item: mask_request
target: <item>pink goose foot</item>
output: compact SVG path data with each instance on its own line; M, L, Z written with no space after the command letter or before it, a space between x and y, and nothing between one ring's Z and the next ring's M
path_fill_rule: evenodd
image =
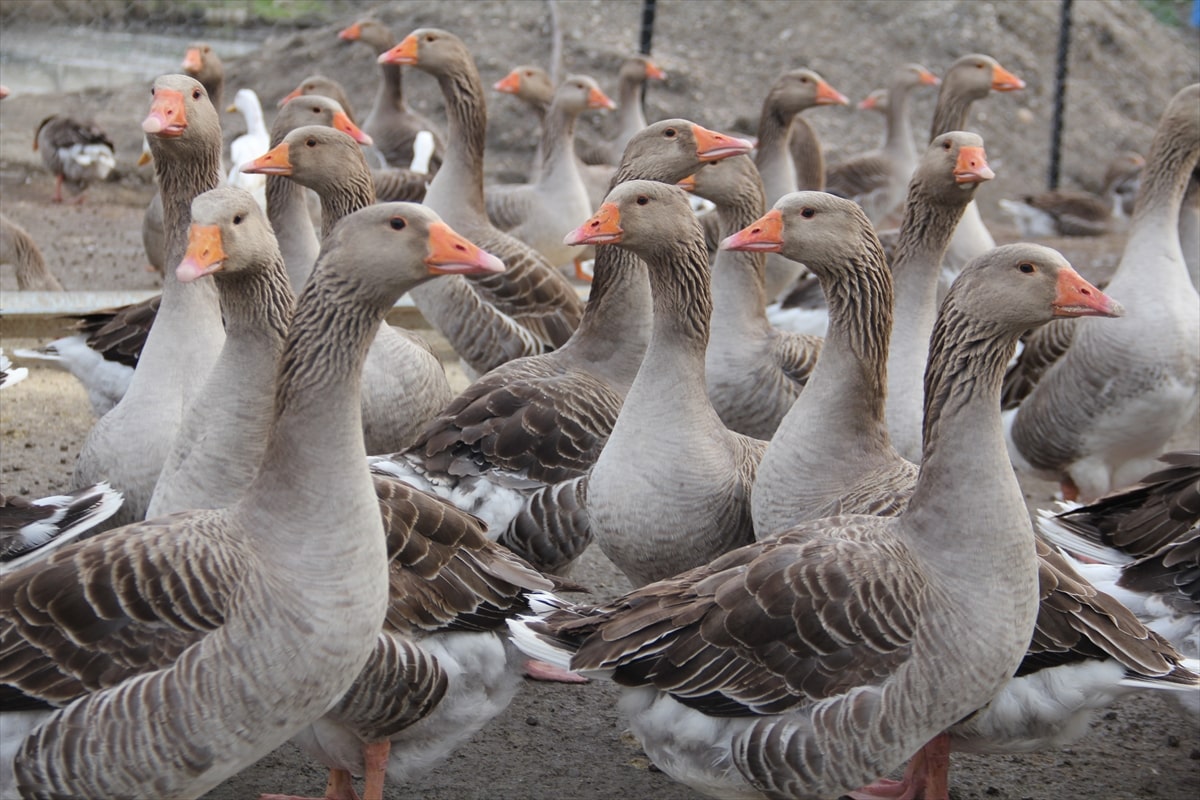
M524 677L539 681L578 684L591 682L588 678L545 662L531 659L524 663Z
M881 779L846 795L854 800L949 800L948 779L950 744L948 735L943 733L931 740L910 761L903 778L899 781Z

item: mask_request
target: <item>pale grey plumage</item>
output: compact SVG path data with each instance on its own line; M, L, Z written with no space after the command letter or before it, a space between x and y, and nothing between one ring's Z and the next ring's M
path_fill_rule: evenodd
M614 247L629 250L647 263L654 320L645 355L608 439L586 479L584 509L600 549L638 586L707 562L721 554L754 540L750 514L750 489L765 443L727 430L708 399L704 366L712 304L708 260L702 232L683 191L675 187L650 181L630 181L613 188L597 217L613 207L620 236L615 245L593 240L601 248Z
M6 623L0 630L0 647L8 656L4 682L52 704L74 701L28 738L16 760L17 778L30 796L140 796L195 797L254 761L321 716L346 691L374 651L387 603L387 556L378 503L365 463L358 398L359 375L374 328L414 278L425 274L433 214L417 205L372 206L342 221L297 303L278 373L274 422L261 469L240 502L226 509L190 512L131 526L57 552L39 569L30 569L5 582L0 600ZM69 609L51 620L28 612L55 596Z
M713 305L710 340L705 357L705 376L709 398L725 427L748 436L769 441L806 383L822 350L820 337L780 331L771 326L766 316L764 258L761 254L720 250L712 266L712 293ZM714 203L721 224L720 237L728 236L752 223L766 210L761 177L750 156L739 156L708 164L693 174L692 192Z
M125 503L111 521L115 526L143 518L157 478L182 419L182 415L214 364L224 339L216 288L211 279L181 285L170 270L164 275L163 297L131 382L121 401L98 421L88 435L76 463L73 480L78 487L106 480L125 495ZM175 101L167 99L172 93L179 98L176 117L186 119L186 127L176 136L169 127L150 134L149 139L164 205L164 218L167 235L167 263L178 264L185 251L192 198L221 184L221 137L217 113L200 83L188 76L163 76L155 80L156 97L147 124L160 108L174 108Z
M1017 466L1076 487L1081 499L1088 500L1133 482L1149 471L1176 431L1195 414L1200 398L1200 297L1188 276L1178 233L1181 202L1200 154L1200 85L1192 85L1177 93L1163 115L1149 153L1125 251L1108 288L1127 309L1127 315L1110 326L1087 324L1076 327L1069 343L1010 415L1010 448Z
M543 127L541 148L542 162L532 183L519 185L489 186L484 190L488 216L496 226L534 248L553 265L560 267L570 263L579 256L579 251L563 243L563 237L593 210L575 155L574 138L576 118L585 110L610 107L611 103L591 78L580 75L570 75L557 88Z
M603 607L568 609L513 628L517 644L540 657L558 657L576 669L611 675L628 688L622 707L633 715L632 728L655 763L678 779L711 796L816 798L838 795L892 769L936 734L989 701L1015 671L1035 626L1037 565L1021 490L1007 465L998 402L1001 374L1022 330L1053 318L1063 260L1051 251L1018 247L990 254L967 268L943 305L929 363L925 464L909 507L897 518L845 516L807 523L772 540L740 548L703 567L636 591ZM970 523L946 510L969 486L973 501ZM1029 275L1015 267L1031 257L1038 266Z

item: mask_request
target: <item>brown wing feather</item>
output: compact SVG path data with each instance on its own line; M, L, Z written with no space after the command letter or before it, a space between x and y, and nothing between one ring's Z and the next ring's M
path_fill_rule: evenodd
M489 226L471 232L471 242L505 261L505 272L494 275L470 278L470 284L479 294L553 348L563 345L577 327L582 317L583 304L574 289L562 274L528 246L509 235Z
M824 522L795 529L774 540L740 548L705 566L632 592L614 603L581 612L558 612L548 617L541 632L579 645L571 666L580 670L612 670L615 681L627 685L652 685L684 702L714 714L779 713L861 685L879 682L908 658L923 599L930 589L905 546L881 533L882 520L842 517L833 527ZM845 575L846 564L854 564L854 577Z
M1065 557L1038 536L1040 604L1033 638L1028 651L1016 674L1020 676L1051 666L1093 659L1114 658L1135 675L1158 677L1187 673L1180 666L1179 655L1165 639L1147 628L1123 605L1110 596L1098 590L1076 572Z
M446 474L471 475L499 469L545 483L555 483L579 476L593 464L613 427L623 399L597 379L583 371L565 368L555 361L542 358L532 358L509 363L480 378L450 404L445 411L428 424L411 450L423 458L430 470Z
M380 500L391 560L390 579L390 600L385 629L399 633L427 632L444 629L479 630L499 628L506 617L529 608L525 596L530 591L551 589L556 585L504 548L487 540L484 522L436 497L419 491L400 481L375 476L376 493Z
M0 681L51 703L62 704L88 692L110 686L139 673L170 663L186 648L223 623L226 605L249 566L251 555L215 523L221 510L180 514L119 529L70 546L7 576L0 588ZM197 526L205 529L204 535L197 535Z

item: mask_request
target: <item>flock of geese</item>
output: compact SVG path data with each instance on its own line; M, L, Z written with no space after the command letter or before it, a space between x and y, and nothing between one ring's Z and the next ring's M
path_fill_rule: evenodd
M234 102L248 126L225 161L219 120L224 71L208 45L190 47L181 73L155 79L143 127L159 190L147 213L147 255L165 268L161 299L95 316L51 348L84 379L100 415L75 462L77 494L0 507L0 700L4 791L27 797L197 797L290 739L332 771L325 798L381 800L385 779L403 784L437 764L507 706L525 675L566 681L601 676L618 682L629 727L657 768L706 795L723 798L948 798L949 751L1030 752L1082 737L1092 716L1128 691L1165 690L1194 705L1200 697L1200 452L1163 453L1200 398L1200 304L1181 245L1199 229L1200 84L1182 88L1165 109L1147 156L1123 156L1099 202L1110 216L1052 212L1049 197L1025 205L1095 235L1115 211L1131 216L1125 256L1103 293L1052 249L1029 243L996 246L973 205L993 173L980 135L966 131L971 103L1025 83L986 54L960 57L939 79L921 65L900 65L882 96L889 132L880 149L828 167L803 111L848 100L812 69L788 70L770 87L754 139L712 131L682 117L647 124L640 111L641 85L667 76L650 58L628 58L619 71L620 136L588 147L574 141L578 115L615 106L593 78L518 66L494 87L526 101L543 123L535 168L527 185L484 186L485 89L467 45L451 32L425 27L397 40L379 21L361 20L337 34L379 52L380 91L361 126L337 83L312 75L286 97L269 128L256 94L241 88ZM55 116L37 134L59 184L104 178L82 166L104 134ZM405 293L448 339L475 380L456 396L428 344L381 321ZM593 542L636 589L597 606L568 602L570 567ZM767 312L804 274L820 285L821 335L780 329ZM1036 534L1012 465L1060 482L1069 510L1044 511ZM4 249L23 287L51 288L35 243L4 219ZM445 128L411 111L402 98L405 68L433 76L445 97ZM941 84L928 147L915 146L907 97ZM595 255L587 304L571 279ZM305 198L319 196L319 232ZM715 206L698 217L690 193ZM880 778L908 762L902 782Z

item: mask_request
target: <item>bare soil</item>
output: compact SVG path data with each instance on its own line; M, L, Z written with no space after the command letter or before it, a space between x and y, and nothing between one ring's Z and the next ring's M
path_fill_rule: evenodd
M1030 84L1026 91L980 102L971 120L984 137L998 178L980 193L985 217L1001 242L1016 236L995 211L995 199L1043 187L1047 156L1058 4L1045 2L688 2L659 0L653 52L671 77L648 92L647 118L684 116L718 129L753 130L765 88L783 68L811 65L854 100L884 81L891 65L915 59L939 72L964 52L989 52ZM155 289L160 280L143 268L139 223L153 188L151 175L134 167L147 100L146 85L100 86L77 93L17 96L0 104L0 211L30 230L67 289ZM388 786L385 797L464 798L696 798L653 768L623 730L612 685L566 686L528 683L510 708L432 774L414 786ZM1063 169L1064 186L1095 187L1108 154L1119 149L1147 149L1157 117L1173 92L1200 77L1196 33L1160 25L1138 3L1077 2ZM1045 800L1064 798L1194 798L1200 781L1200 727L1167 697L1128 697L1097 721L1088 737L1068 748L1026 756L954 756L951 797ZM41 496L68 488L73 460L93 420L83 391L69 375L39 367L24 383L0 396L0 492ZM491 84L517 63L548 63L546 11L541 2L392 2L379 14L399 34L430 24L456 32L473 46L485 82ZM345 82L361 118L370 106L376 75L369 51L339 43L334 35L350 18L305 30L275 32L256 55L228 60L227 99L243 84L258 90L270 121L275 103L307 74L321 72ZM92 188L84 205L49 205L53 182L30 149L33 129L46 114L64 110L98 119L118 144L118 179ZM616 61L636 47L640 2L559 2L568 70L595 74L611 92ZM209 800L241 800L265 791L322 794L325 773L288 744L208 795ZM511 180L528 164L533 125L512 99L490 94L489 177ZM847 152L874 145L880 123L843 109L822 109L810 117L825 141ZM1122 239L1116 236L1090 240L1052 240L1086 275L1102 281L1119 259ZM624 578L593 548L574 575L602 599L628 589ZM36 344L56 328L0 317L0 343L7 351ZM412 103L437 120L442 110L435 83L412 71L405 84ZM5 37L20 35L22 3L9 1L0 10ZM1026 482L1030 508L1049 504L1053 486ZM916 130L923 131L934 99L926 95L913 110ZM1194 420L1177 445L1200 446L1200 426ZM0 268L0 293L16 290L12 269ZM240 117L226 116L226 140L242 133ZM588 123L596 136L613 121Z

